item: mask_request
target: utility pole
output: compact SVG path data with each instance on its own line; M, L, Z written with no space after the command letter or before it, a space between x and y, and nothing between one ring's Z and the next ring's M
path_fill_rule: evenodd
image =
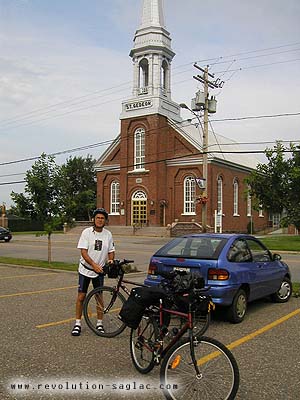
M214 81L211 81L210 78L214 79L214 75L209 72L209 65L204 69L200 67L195 63L194 67L200 70L203 74L202 76L198 75L192 77L203 84L204 88L204 103L197 103L197 96L195 102L195 107L192 111L199 111L203 109L204 113L203 118L203 152L202 156L203 174L203 179L205 186L202 195L202 202L201 200L202 208L202 228L203 232L207 232L207 211L208 189L208 124L209 120L208 117L209 113L216 113L216 100L212 96L209 100L209 88L214 89L223 87L225 81L220 81L219 78Z

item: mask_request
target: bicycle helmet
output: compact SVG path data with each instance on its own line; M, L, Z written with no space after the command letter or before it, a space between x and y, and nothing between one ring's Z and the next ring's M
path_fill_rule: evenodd
M97 214L101 214L104 215L106 220L108 220L108 212L103 208L98 208L94 210L93 213L93 217L94 219Z

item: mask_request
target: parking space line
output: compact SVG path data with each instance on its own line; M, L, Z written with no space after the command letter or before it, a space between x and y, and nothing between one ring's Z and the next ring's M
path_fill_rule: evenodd
M292 312L282 317L263 327L227 345L227 346L230 350L244 343L253 339L257 336L262 334L284 322L300 313L300 309L297 309Z
M53 272L51 273L44 273L34 274L20 275L8 276L0 277L0 281L6 279L10 279L31 277L42 276L50 275L54 275L56 274L57 276L57 273Z
M76 319L74 318L69 318L69 319L58 321L42 324L36 326L36 328L42 329L40 328L45 328L53 326L61 325L72 321ZM111 312L120 312L121 308L115 308L115 309L108 311ZM95 314L91 314L91 316L96 316L96 312Z
M68 319L59 321L37 325L36 328L40 328L39 329L48 327L60 325L71 322L75 320L75 318L70 318Z
M281 318L276 320L269 324L255 331L250 334L243 337L233 342L228 345L226 345L227 348L231 350L249 341L275 327L291 318L300 313L300 309L297 309ZM197 365L200 366L220 356L221 352L219 351L214 351L202 357L197 361Z
M0 295L0 299L3 298L13 297L20 296L28 295L39 294L48 292L66 290L71 289L78 288L78 285L74 285L76 286L72 286L60 288L47 289L38 291L26 292L16 293L14 294Z

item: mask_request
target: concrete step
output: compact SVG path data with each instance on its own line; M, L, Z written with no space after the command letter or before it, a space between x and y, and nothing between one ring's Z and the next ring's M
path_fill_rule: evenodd
M107 225L107 229L110 230L113 236L136 236L159 237L170 237L170 231L165 227L143 227L135 228L131 226L119 226ZM86 221L79 221L81 222L66 232L68 234L81 234L82 230L92 225L93 224Z

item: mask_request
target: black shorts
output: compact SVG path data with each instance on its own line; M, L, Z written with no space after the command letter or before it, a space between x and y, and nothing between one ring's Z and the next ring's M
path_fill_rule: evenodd
M90 282L91 280L94 288L95 288L103 286L104 280L104 276L103 274L99 274L97 277L93 278L88 277L83 275L79 273L79 279L78 288L78 292L83 293L87 293Z

